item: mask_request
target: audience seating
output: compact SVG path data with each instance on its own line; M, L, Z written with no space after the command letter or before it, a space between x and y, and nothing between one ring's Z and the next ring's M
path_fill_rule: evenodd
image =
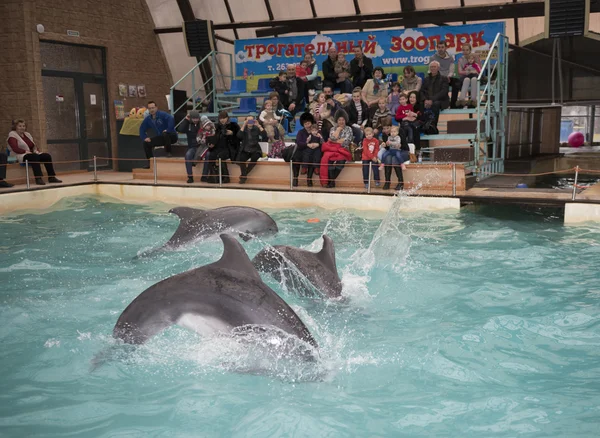
M257 113L257 101L255 97L244 98L240 99L240 103L239 108L233 109L231 112L235 114Z
M268 93L274 90L269 86L270 78L265 78L263 79L259 79L258 81L258 85L257 90L252 91L251 93L255 94L264 93Z
M242 93L246 93L246 80L242 79L241 80L235 79L233 81L232 79L230 90L223 93L223 94L228 95L233 95Z

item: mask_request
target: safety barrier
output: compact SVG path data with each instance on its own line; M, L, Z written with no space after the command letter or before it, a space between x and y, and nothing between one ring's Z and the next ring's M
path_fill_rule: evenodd
M335 188L350 189L364 188L363 163L349 161L344 164L344 169L338 178L321 177L320 172L314 174L313 181L314 187L299 186L307 178L301 169L310 165L320 168L320 164L297 162L285 162L281 160L258 161L254 163L256 167L246 176L244 185L240 184L240 164L253 164L249 161L243 162L226 160L227 165L232 164L227 175L222 173L221 159L212 161L200 160L191 162L202 167L206 164L214 166L216 173L212 175L214 182L194 182L192 186L209 186L227 187L228 182L235 184L235 188L243 187L280 190L284 189L295 190L323 190L321 186L332 181L339 183ZM412 190L414 194L434 194L426 191L441 192L447 195L457 196L457 192L466 192L464 165L455 163L410 163L403 172L405 190ZM165 181L184 180L187 176L183 166L184 160L163 159L154 157L150 161L150 169L134 169L133 174L123 173L124 178L119 178L121 172L112 174L111 178L101 178L102 172L98 165L99 162L132 161L140 162L142 159L134 159L99 157L94 156L91 160L54 161L55 165L61 164L86 163L90 166L91 172L85 170L66 172L61 172L60 175L86 173L90 175L89 181L95 183L106 181L115 182L129 182L136 177L136 171L141 179L151 179L153 185L165 184ZM525 177L537 177L549 175L559 175L574 174L574 180L570 200L575 201L577 197L577 190L589 188L578 183L581 174L600 175L600 170L587 169L576 166L568 169L534 174L491 172L486 176ZM22 168L20 164L8 164L0 166L17 169L25 175L5 179L8 183L25 184L27 189L31 189L30 179L34 177L30 164L27 160ZM374 175L379 164L370 162L368 166L368 178L365 189L367 194L376 193L387 193L374 185ZM392 190L397 183L397 177L393 174L391 184ZM297 165L300 170L298 177L294 177L294 169ZM380 175L380 186L384 185L384 176ZM177 166L177 172L168 168ZM160 165L165 169L159 174ZM84 177L78 182L86 182Z

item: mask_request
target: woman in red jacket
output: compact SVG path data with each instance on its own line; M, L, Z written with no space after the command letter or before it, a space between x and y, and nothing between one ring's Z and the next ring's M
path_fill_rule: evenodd
M16 155L18 162L22 163L27 161L32 168L37 185L45 185L41 168L40 163L44 163L48 176L48 183L61 183L62 181L56 178L51 155L47 153L41 153L35 144L31 135L26 130L26 125L24 120L20 119L13 122L12 129L7 139L8 147L12 153Z

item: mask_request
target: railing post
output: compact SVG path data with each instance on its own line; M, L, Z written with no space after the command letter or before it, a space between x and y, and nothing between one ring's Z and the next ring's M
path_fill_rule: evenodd
M573 188L572 194L572 198L573 202L576 198L576 196L577 184L578 180L579 166L576 166L575 169L575 174Z
M93 162L94 182L97 182L97 158L95 155L93 158Z
M156 157L153 157L153 171L154 185L157 185L157 164Z
M25 161L26 173L26 185L27 189L30 189L29 173L29 169L28 160Z
M369 173L368 182L367 193L370 194L371 192L371 186L372 174L373 170L372 169L372 161L370 161L369 164Z
M218 163L219 181L219 187L222 188L222 171L221 162L222 162L221 158L218 158Z
M290 160L290 190L293 190L293 162L294 161Z
M452 163L452 196L456 196L456 163Z

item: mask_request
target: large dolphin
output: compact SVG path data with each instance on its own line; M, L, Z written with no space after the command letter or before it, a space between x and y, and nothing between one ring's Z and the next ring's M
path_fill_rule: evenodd
M177 324L193 330L201 334L208 334L213 332L236 333L243 333L245 327L254 330L260 327L275 327L308 343L316 348L317 344L308 329L289 305L264 283L240 243L232 236L222 233L220 237L224 245L224 251L220 261L185 272L163 280L147 289L131 302L120 316L113 330L113 336L130 344L141 344L171 325Z
M334 245L332 239L328 235L323 235L323 249L317 253L290 246L276 246L263 249L254 257L252 262L259 271L271 274L276 280L281 281L283 275L287 288L306 295L314 295L314 290L305 284L306 279L315 289L328 298L341 298L342 284L337 271Z
M248 240L254 236L269 235L278 233L277 223L266 213L252 207L230 206L209 210L205 210L187 207L177 207L168 211L179 217L180 223L177 229L168 242L161 247L148 251L140 256L152 254L162 249L174 249L199 239L215 236L221 233L231 233L241 236L244 240Z

